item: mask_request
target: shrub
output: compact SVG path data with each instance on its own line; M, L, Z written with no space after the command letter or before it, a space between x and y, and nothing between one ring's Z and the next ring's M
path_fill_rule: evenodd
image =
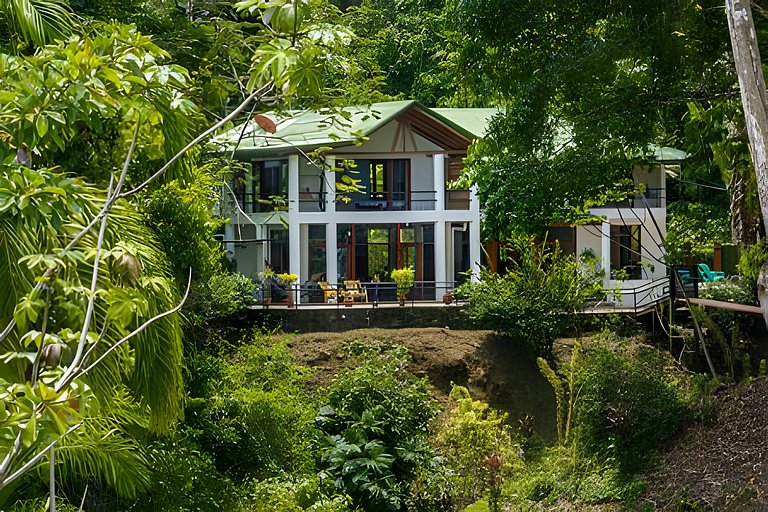
M426 443L428 427L439 410L438 404L429 396L426 379L418 379L407 371L408 355L404 349L398 348L379 354L368 354L357 368L343 370L329 387L326 402L316 418L317 426L326 434L321 459L321 466L326 474L335 481L338 489L350 495L356 505L366 510L399 510L404 507L411 483L415 480L419 468L430 463L435 456Z
M234 504L233 496L235 489L231 480L217 471L211 456L199 450L179 435L157 441L151 444L148 450L153 470L153 481L150 490L142 495L131 505L130 510L138 512L160 510L171 512L192 512L229 511Z
M763 263L768 262L768 240L763 239L742 252L738 265L738 269L741 275L747 282L748 286L755 288Z
M510 242L517 257L509 271L503 276L481 268L480 282L469 282L462 285L456 290L456 296L469 302L468 313L475 323L525 343L535 355L550 357L554 339L560 334L573 312L582 308L587 300L602 292L601 282L593 271L585 275L579 272L581 265L576 259L560 251L558 245L551 251L527 236Z
M733 281L729 279L710 283L703 283L699 289L699 296L702 298L744 304L754 304L756 300L754 288L747 280ZM708 308L707 315L723 330L729 330L737 319L742 330L750 329L754 323L751 317L743 314L739 315L732 311L725 310L714 308Z
M397 295L399 299L404 299L414 286L414 271L412 267L407 267L405 268L392 270L391 277L396 284L397 290Z
M223 273L214 275L209 281L205 295L202 299L206 302L202 305L206 318L213 319L227 317L241 313L254 303L255 283L247 277L236 273Z
M316 408L303 390L307 370L296 365L286 346L286 339L271 343L267 335L256 335L235 351L228 360L221 360L217 367L207 360L203 361L206 367L212 367L210 374L216 381L197 384L198 389L208 392L202 399L191 402L187 412L187 422L196 432L197 440L215 459L218 468L238 477L247 476L265 478L286 472L300 474L313 469L313 457L310 445L314 437L313 420Z
M447 463L452 471L451 481L456 504L462 507L468 506L486 494L499 489L502 481L509 476L520 464L519 448L513 441L507 421L507 415L490 408L488 404L471 398L467 389L460 386L454 386L450 394L452 408L437 432L436 441L438 446L445 455ZM492 498L488 500L492 504L497 501Z
M603 459L615 459L624 474L629 474L643 466L661 442L669 438L679 430L686 418L688 410L678 383L679 376L672 374L669 370L674 364L669 355L647 345L625 341L619 344L602 343L599 338L596 345L586 345L580 356L574 388L580 391L574 403L574 441L585 457L597 456Z
M305 476L300 478L281 477L268 479L263 481L254 481L246 484L244 492L235 510L239 512L302 512L306 511L319 512L347 512L351 510L349 498L341 495L329 496L318 477Z

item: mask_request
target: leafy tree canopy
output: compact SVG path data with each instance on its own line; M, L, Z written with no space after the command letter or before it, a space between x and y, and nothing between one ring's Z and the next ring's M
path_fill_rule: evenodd
M732 83L720 56L727 43L724 20L712 15L710 8L687 0L644 2L558 2L543 4L526 0L503 4L493 1L475 0L455 5L456 18L466 34L461 51L460 64L474 73L463 73L487 102L503 106L486 140L473 146L467 180L478 182L490 233L504 233L512 230L535 231L552 222L570 222L580 217L589 205L604 201L608 189L630 177L631 162L643 159L651 142L674 143L679 131L678 121L687 112L686 97L709 97Z

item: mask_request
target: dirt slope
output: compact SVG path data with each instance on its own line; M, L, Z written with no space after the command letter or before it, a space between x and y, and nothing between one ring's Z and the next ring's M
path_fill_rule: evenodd
M415 329L363 329L337 333L308 333L293 335L289 346L299 363L315 368L316 372L311 381L311 385L327 385L341 368L349 364L346 347L355 342L370 344L397 345L406 346L413 358L412 372L420 376L427 376L433 387L434 396L444 404L447 400L452 382L467 386L473 397L489 401L492 406L510 413L510 423L515 425L526 416L532 417L534 430L548 441L555 437L554 396L550 386L540 374L535 362L510 340L501 338L488 331L466 330L450 330L446 328L419 328Z
M656 510L703 510L740 512L745 511L768 511L768 378L763 377L743 386L730 388L718 395L719 413L716 426L710 429L700 426L692 427L669 452L663 455L661 468L648 479L647 502L653 505ZM681 500L686 500L689 505L701 508L676 509Z

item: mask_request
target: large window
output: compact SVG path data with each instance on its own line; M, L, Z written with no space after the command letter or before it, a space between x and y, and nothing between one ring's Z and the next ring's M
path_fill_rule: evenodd
M368 227L368 272L367 276L370 276L372 280L386 280L390 271L389 252L389 239L390 229L374 228Z
M287 160L270 160L266 161L259 161L253 162L253 199L254 201L253 212L267 212L276 210L285 209L285 201L287 200L288 188L288 165Z
M386 161L370 161L369 166L369 175L370 191L371 197L375 197L379 194L382 194L386 192L386 184L385 173ZM385 196L381 195L383 199Z
M288 234L288 230L282 227L275 228L270 226L269 231L269 259L264 263L278 273L289 272L289 257Z
M641 254L641 226L637 225L611 225L611 278L616 279L642 279Z
M358 170L364 179L362 184L366 189L367 199L372 202L362 202L363 207L373 207L378 204L382 209L393 210L406 210L409 206L410 184L409 160L402 159L394 160L361 160L355 160Z

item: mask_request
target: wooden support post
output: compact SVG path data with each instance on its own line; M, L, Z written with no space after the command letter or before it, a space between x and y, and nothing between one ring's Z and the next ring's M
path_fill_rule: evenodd
M722 271L722 249L721 244L716 242L714 245L714 250L713 271Z

